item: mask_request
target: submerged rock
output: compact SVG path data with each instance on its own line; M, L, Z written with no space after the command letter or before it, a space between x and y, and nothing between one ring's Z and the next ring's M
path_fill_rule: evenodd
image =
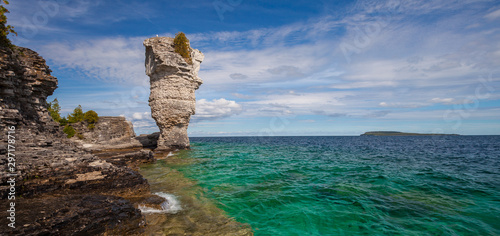
M155 120L160 130L160 135L157 143L158 149L181 148L189 148L190 144L187 134L187 130L191 115L195 114L195 91L202 84L202 80L198 76L198 72L200 68L200 63L204 60L204 55L197 49L190 48L192 63L188 63L182 56L175 52L174 47L174 39L167 37L154 37L145 40L144 45L146 48L146 58L145 62L146 70L146 74L150 77L151 91L149 100L149 104L152 112L152 116Z

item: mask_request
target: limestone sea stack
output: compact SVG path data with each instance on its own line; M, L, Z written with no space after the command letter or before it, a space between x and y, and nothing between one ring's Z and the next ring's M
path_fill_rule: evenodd
M151 90L149 100L152 116L156 122L160 130L160 134L157 145L159 149L182 148L189 148L190 144L187 134L187 130L191 115L195 114L195 91L202 84L202 80L198 76L200 65L204 58L204 56L199 50L188 47L192 61L190 62L174 51L174 39L169 37L154 37L145 40L144 45L146 48L146 57L145 61L146 73L150 78Z

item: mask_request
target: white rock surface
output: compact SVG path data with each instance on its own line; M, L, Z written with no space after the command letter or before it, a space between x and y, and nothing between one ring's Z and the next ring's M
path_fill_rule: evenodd
M204 56L199 50L190 48L192 63L188 63L184 58L174 51L173 44L174 39L167 37L155 37L144 40L144 45L146 48L146 74L150 77L151 91L149 100L152 116L155 120L160 130L160 135L158 141L158 149L183 148L189 148L190 144L187 134L187 130L191 115L195 114L195 90L199 88L203 81L198 76L200 65L204 58Z

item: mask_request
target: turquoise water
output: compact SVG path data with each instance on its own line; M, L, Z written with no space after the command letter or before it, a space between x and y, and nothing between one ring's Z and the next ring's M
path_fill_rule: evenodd
M201 186L204 196L214 200L217 206L240 222L250 224L256 235L500 235L500 136L420 136L416 137L273 137L191 138L192 150L179 152L178 158L191 160L188 165L171 165L174 169Z

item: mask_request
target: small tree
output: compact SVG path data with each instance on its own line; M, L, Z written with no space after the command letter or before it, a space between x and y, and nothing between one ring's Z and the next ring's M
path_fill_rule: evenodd
M57 99L56 97L52 102L48 103L48 108L49 113L53 120L60 123L61 118L60 111L61 109Z
M80 122L84 120L84 114L81 105L78 105L70 115L68 115L68 122L71 123L75 123Z
M95 123L98 122L99 116L98 118L98 114L95 111L91 110L90 110L84 113L84 120L88 123L88 127L89 129L93 129L95 127Z
M69 123L66 117L62 117L59 121L59 123L61 126L65 126Z
M67 124L63 130L64 133L66 133L68 138L69 138L73 137L76 133L76 132L72 126L68 124L68 126Z
M7 37L8 34L12 33L16 35L17 37L17 33L14 31L14 27L10 25L7 25L7 18L5 14L10 12L2 5L0 5L0 46L4 46L12 48L13 46L10 41ZM0 0L0 3L4 3L3 4L8 6L9 2L5 0Z
M192 64L192 59L190 55L189 47L189 41L183 32L178 32L180 33L177 33L174 39L174 46L175 52L180 54L185 60L187 63Z

